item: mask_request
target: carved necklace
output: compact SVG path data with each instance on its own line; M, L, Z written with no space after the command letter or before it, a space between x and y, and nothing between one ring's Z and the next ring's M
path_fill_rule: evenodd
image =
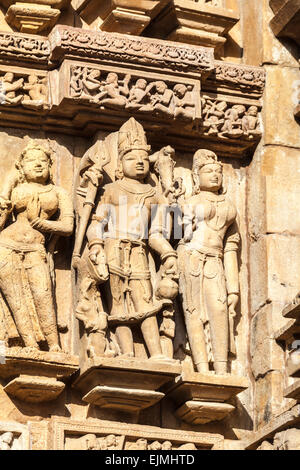
M223 214L221 213L220 215L220 203L222 203L225 201L225 197L223 196L211 194L205 194L204 196L206 200L213 204L215 209L215 216L210 220L206 220L206 225L212 229L213 230L218 232L224 228L227 222L228 216L228 206L226 203L226 210L223 206L222 210ZM224 212L224 208L225 210L225 215Z

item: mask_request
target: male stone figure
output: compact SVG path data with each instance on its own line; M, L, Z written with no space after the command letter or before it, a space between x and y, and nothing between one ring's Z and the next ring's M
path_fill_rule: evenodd
M163 235L162 207L160 203L165 202L158 190L145 182L150 173L149 148L142 126L132 118L119 130L118 145L118 158L117 181L104 186L102 196L87 232L89 244L89 257L93 264L99 268L99 264L107 262L109 273L110 295L108 301L108 324L114 327L121 354L128 357L134 357L134 343L130 325L139 323L151 360L164 360L161 347L158 325L156 316L166 301L155 299L149 263L150 248L160 255L162 265L162 278L174 283L177 270L177 255L168 241ZM152 206L155 208L153 220L150 224ZM147 233L149 228L149 238L147 242Z

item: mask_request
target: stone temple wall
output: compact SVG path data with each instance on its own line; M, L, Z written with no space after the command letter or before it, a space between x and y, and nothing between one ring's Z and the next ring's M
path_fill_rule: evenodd
M300 314L300 237L299 198L300 194L299 59L300 10L298 0L113 0L41 0L21 2L0 0L0 450L245 450L300 450L299 366Z

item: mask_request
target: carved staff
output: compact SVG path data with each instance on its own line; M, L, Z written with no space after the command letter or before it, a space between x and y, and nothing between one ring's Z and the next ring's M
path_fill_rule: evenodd
M82 174L87 166L88 168L85 177L88 178L85 200L83 204L83 208L78 231L75 242L73 257L73 265L76 269L77 261L81 256L81 251L86 230L92 211L95 205L95 201L98 189L99 186L103 178L103 166L107 164L110 160L107 152L103 151L100 156L96 155L95 161L91 159L89 155L84 158L79 172ZM89 160L93 163L88 167L87 160Z

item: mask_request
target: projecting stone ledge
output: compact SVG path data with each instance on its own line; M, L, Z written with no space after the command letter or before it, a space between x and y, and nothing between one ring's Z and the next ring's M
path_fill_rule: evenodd
M0 377L4 379L6 383L4 389L7 394L25 402L34 403L46 402L54 400L61 394L65 387L64 381L79 369L78 357L63 353L57 353L34 350L31 348L26 349L22 348L8 348L5 353L2 363L0 363Z
M150 407L164 398L165 394L160 390L162 386L171 381L181 373L181 366L176 361L162 362L147 360L115 358L96 358L89 361L81 371L80 375L72 386L81 392L83 401L94 405L106 410L121 410L131 414L139 413L143 409Z
M146 31L146 35L153 36L163 39L169 39L182 42L210 47L216 50L225 44L226 40L226 36L229 31L239 20L239 16L231 10L219 7L214 7L200 4L190 0L174 0L153 21Z
M249 386L248 380L244 377L212 375L214 374L189 373L183 372L181 376L176 378L174 384L164 387L163 391L175 402L178 407L176 413L179 418L187 423L195 425L208 423L214 421L219 421L223 419L233 411L235 407L231 402L234 397Z

